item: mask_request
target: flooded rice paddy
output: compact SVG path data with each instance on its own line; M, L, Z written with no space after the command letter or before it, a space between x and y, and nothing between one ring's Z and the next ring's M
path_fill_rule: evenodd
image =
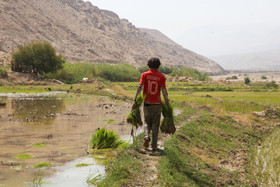
M86 179L89 175L97 175L105 171L102 165L97 164L93 158L87 157L89 141L94 130L101 127L106 127L122 136L127 138L131 130L131 126L125 123L125 119L131 108L131 104L124 102L117 102L105 97L87 96L73 96L65 94L60 94L55 96L49 95L32 95L24 94L20 95L15 94L11 95L0 95L0 103L6 103L6 106L0 106L0 186L33 186L32 182L37 173L39 178L47 182L41 186L87 186ZM51 166L38 169L35 167L40 163L52 164ZM74 167L78 163L85 163L89 165L85 167Z

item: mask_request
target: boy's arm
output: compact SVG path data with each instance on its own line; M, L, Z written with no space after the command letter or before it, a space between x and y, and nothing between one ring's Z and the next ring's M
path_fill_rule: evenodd
M136 106L136 101L138 94L142 91L143 85L144 84L140 84L137 89L136 92L135 96L133 102L134 100L132 108L135 108Z
M166 104L168 107L169 103L168 94L166 88L162 88L162 93Z

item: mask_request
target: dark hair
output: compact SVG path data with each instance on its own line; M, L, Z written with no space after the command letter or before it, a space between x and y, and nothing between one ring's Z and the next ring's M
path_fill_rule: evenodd
M151 58L148 60L148 64L146 64L150 67L148 68L159 68L159 67L161 64L159 58L153 57L155 58Z

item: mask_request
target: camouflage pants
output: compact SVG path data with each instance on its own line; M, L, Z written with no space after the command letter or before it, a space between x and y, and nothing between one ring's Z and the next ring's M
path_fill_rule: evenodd
M144 105L144 112L145 126L144 124L145 139L148 138L150 138L150 134L152 130L152 148L157 148L158 133L160 124L161 112L161 105L159 104L153 104L149 105Z

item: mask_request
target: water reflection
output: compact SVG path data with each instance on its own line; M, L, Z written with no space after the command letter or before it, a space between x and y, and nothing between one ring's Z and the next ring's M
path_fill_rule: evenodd
M12 99L11 103L11 107L13 111L13 117L15 120L19 120L19 121L32 123L37 125L40 124L40 125L45 124L49 124L54 121L55 117L59 115L65 108L64 102L63 99L54 97L45 97L41 98L39 97L37 98L16 98Z

